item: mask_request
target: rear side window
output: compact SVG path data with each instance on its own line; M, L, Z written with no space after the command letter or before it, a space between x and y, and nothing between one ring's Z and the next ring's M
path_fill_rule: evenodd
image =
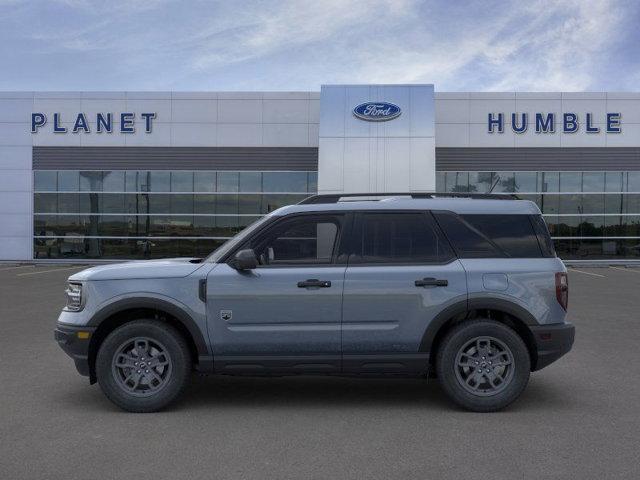
M458 254L462 258L493 258L497 257L524 258L538 258L544 256L535 230L529 215L487 215L483 214L465 215L458 215L450 213L437 214L438 220Z
M353 248L354 254L353 263L443 263L454 259L453 253L447 242L439 232L431 216L424 212L396 213L366 213L359 215L356 223Z

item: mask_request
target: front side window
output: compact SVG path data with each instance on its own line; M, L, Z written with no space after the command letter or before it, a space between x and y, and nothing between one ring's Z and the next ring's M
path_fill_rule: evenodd
M350 263L420 263L442 263L453 259L453 254L447 242L439 233L429 214L422 212L412 212L404 213L391 212L387 213L365 213L360 215L355 231L354 254Z
M315 215L311 216L303 216L281 221L260 238L253 241L245 248L253 248L259 260L260 265L319 264L328 264L332 262L333 257L340 231L342 217L338 215Z

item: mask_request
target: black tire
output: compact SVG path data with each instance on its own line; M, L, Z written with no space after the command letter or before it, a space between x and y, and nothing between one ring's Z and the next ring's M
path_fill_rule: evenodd
M463 322L452 328L445 336L437 353L436 362L436 369L440 384L447 395L457 404L465 409L477 412L490 412L505 408L519 397L527 385L530 374L530 357L527 347L519 335L509 327L494 320L478 319Z
M98 351L96 362L96 374L99 385L104 393L114 404L127 411L139 413L153 412L163 409L177 399L187 386L191 374L192 364L189 348L183 336L173 327L163 322L143 319L133 321L115 329L105 338ZM148 359L138 354L138 350L143 356L146 350ZM145 363L153 360L155 367ZM137 360L134 367L133 360Z

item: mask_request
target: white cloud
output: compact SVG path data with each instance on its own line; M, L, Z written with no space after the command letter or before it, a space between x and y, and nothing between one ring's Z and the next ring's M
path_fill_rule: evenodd
M375 30L382 13L385 21L400 19L408 13L414 2L406 0L355 0L348 2L341 0L325 0L320 2L313 0L288 0L273 3L274 7L263 10L252 8L235 12L236 18L223 23L222 28L218 21L191 40L195 42L203 40L198 49L199 53L193 59L194 66L201 69L250 60L272 54L279 51L323 41L329 43L336 40L343 30L371 22L371 28Z
M474 84L476 89L499 90L583 90L589 88L598 74L598 62L601 54L616 37L615 32L623 18L618 3L605 0L585 1L571 0L560 2L541 0L526 4L516 3L509 7L475 16L472 10L467 17L458 18L439 15L436 23L429 24L419 16L435 12L438 6L407 1L397 2L380 0L346 2L337 0L322 2L279 2L279 7L265 11L245 11L236 17L237 21L223 29L216 23L191 40L197 47L191 61L194 70L207 71L241 63L248 63L283 52L307 47L309 59L324 58L321 63L310 61L301 68L309 68L305 84L324 81L338 81L384 83L405 82L435 82L440 89ZM305 77L296 64L291 66L299 77ZM475 82L468 75L477 75Z
M582 90L590 88L594 80L594 74L599 74L598 65L616 36L616 30L622 20L622 13L614 2L598 0L589 2L581 1L566 1L560 4L553 2L540 2L536 6L541 13L533 24L528 25L514 40L514 44L523 46L515 48L495 64L503 73L488 88L496 90L528 89L533 90ZM561 20L554 23L554 18Z
M623 16L616 3L607 1L574 1L561 2L538 1L524 8L508 10L502 15L489 15L479 19L463 19L456 33L439 38L429 31L421 31L416 45L408 46L400 41L361 47L355 55L363 60L359 72L362 81L381 82L435 82L439 89L458 89L471 83L476 88L496 91L525 90L582 90L590 88L596 76L600 74L598 63L614 40Z
M48 72L47 79L61 78L70 88L83 89L81 69L100 68L106 75L100 78L106 85L91 84L91 88L228 89L317 89L321 83L435 83L438 90L570 90L601 89L614 81L612 88L636 87L640 71L638 59L628 59L625 75L612 80L606 74L614 44L624 38L628 52L637 52L628 18L638 13L638 4L624 0L532 0L528 2L460 2L449 0L293 0L231 1L112 0L103 4L84 0L51 0L44 3L33 2L3 9L14 23L14 29L5 28L4 44L13 43L15 52L26 62L38 55L82 60L66 69ZM126 85L112 84L126 78Z

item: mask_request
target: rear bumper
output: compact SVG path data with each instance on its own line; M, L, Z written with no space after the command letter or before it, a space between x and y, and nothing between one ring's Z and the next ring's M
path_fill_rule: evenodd
M575 336L575 328L573 324L568 323L550 325L536 326L531 327L535 342L537 351L537 359L533 371L539 370L547 366L557 360L565 354L570 351L573 345Z
M57 342L64 352L68 354L74 361L76 368L81 375L86 376L90 376L90 370L88 356L90 340L96 328L89 327L81 327L59 324L54 331L54 337ZM79 332L88 332L87 338L80 338L86 335L77 336Z

